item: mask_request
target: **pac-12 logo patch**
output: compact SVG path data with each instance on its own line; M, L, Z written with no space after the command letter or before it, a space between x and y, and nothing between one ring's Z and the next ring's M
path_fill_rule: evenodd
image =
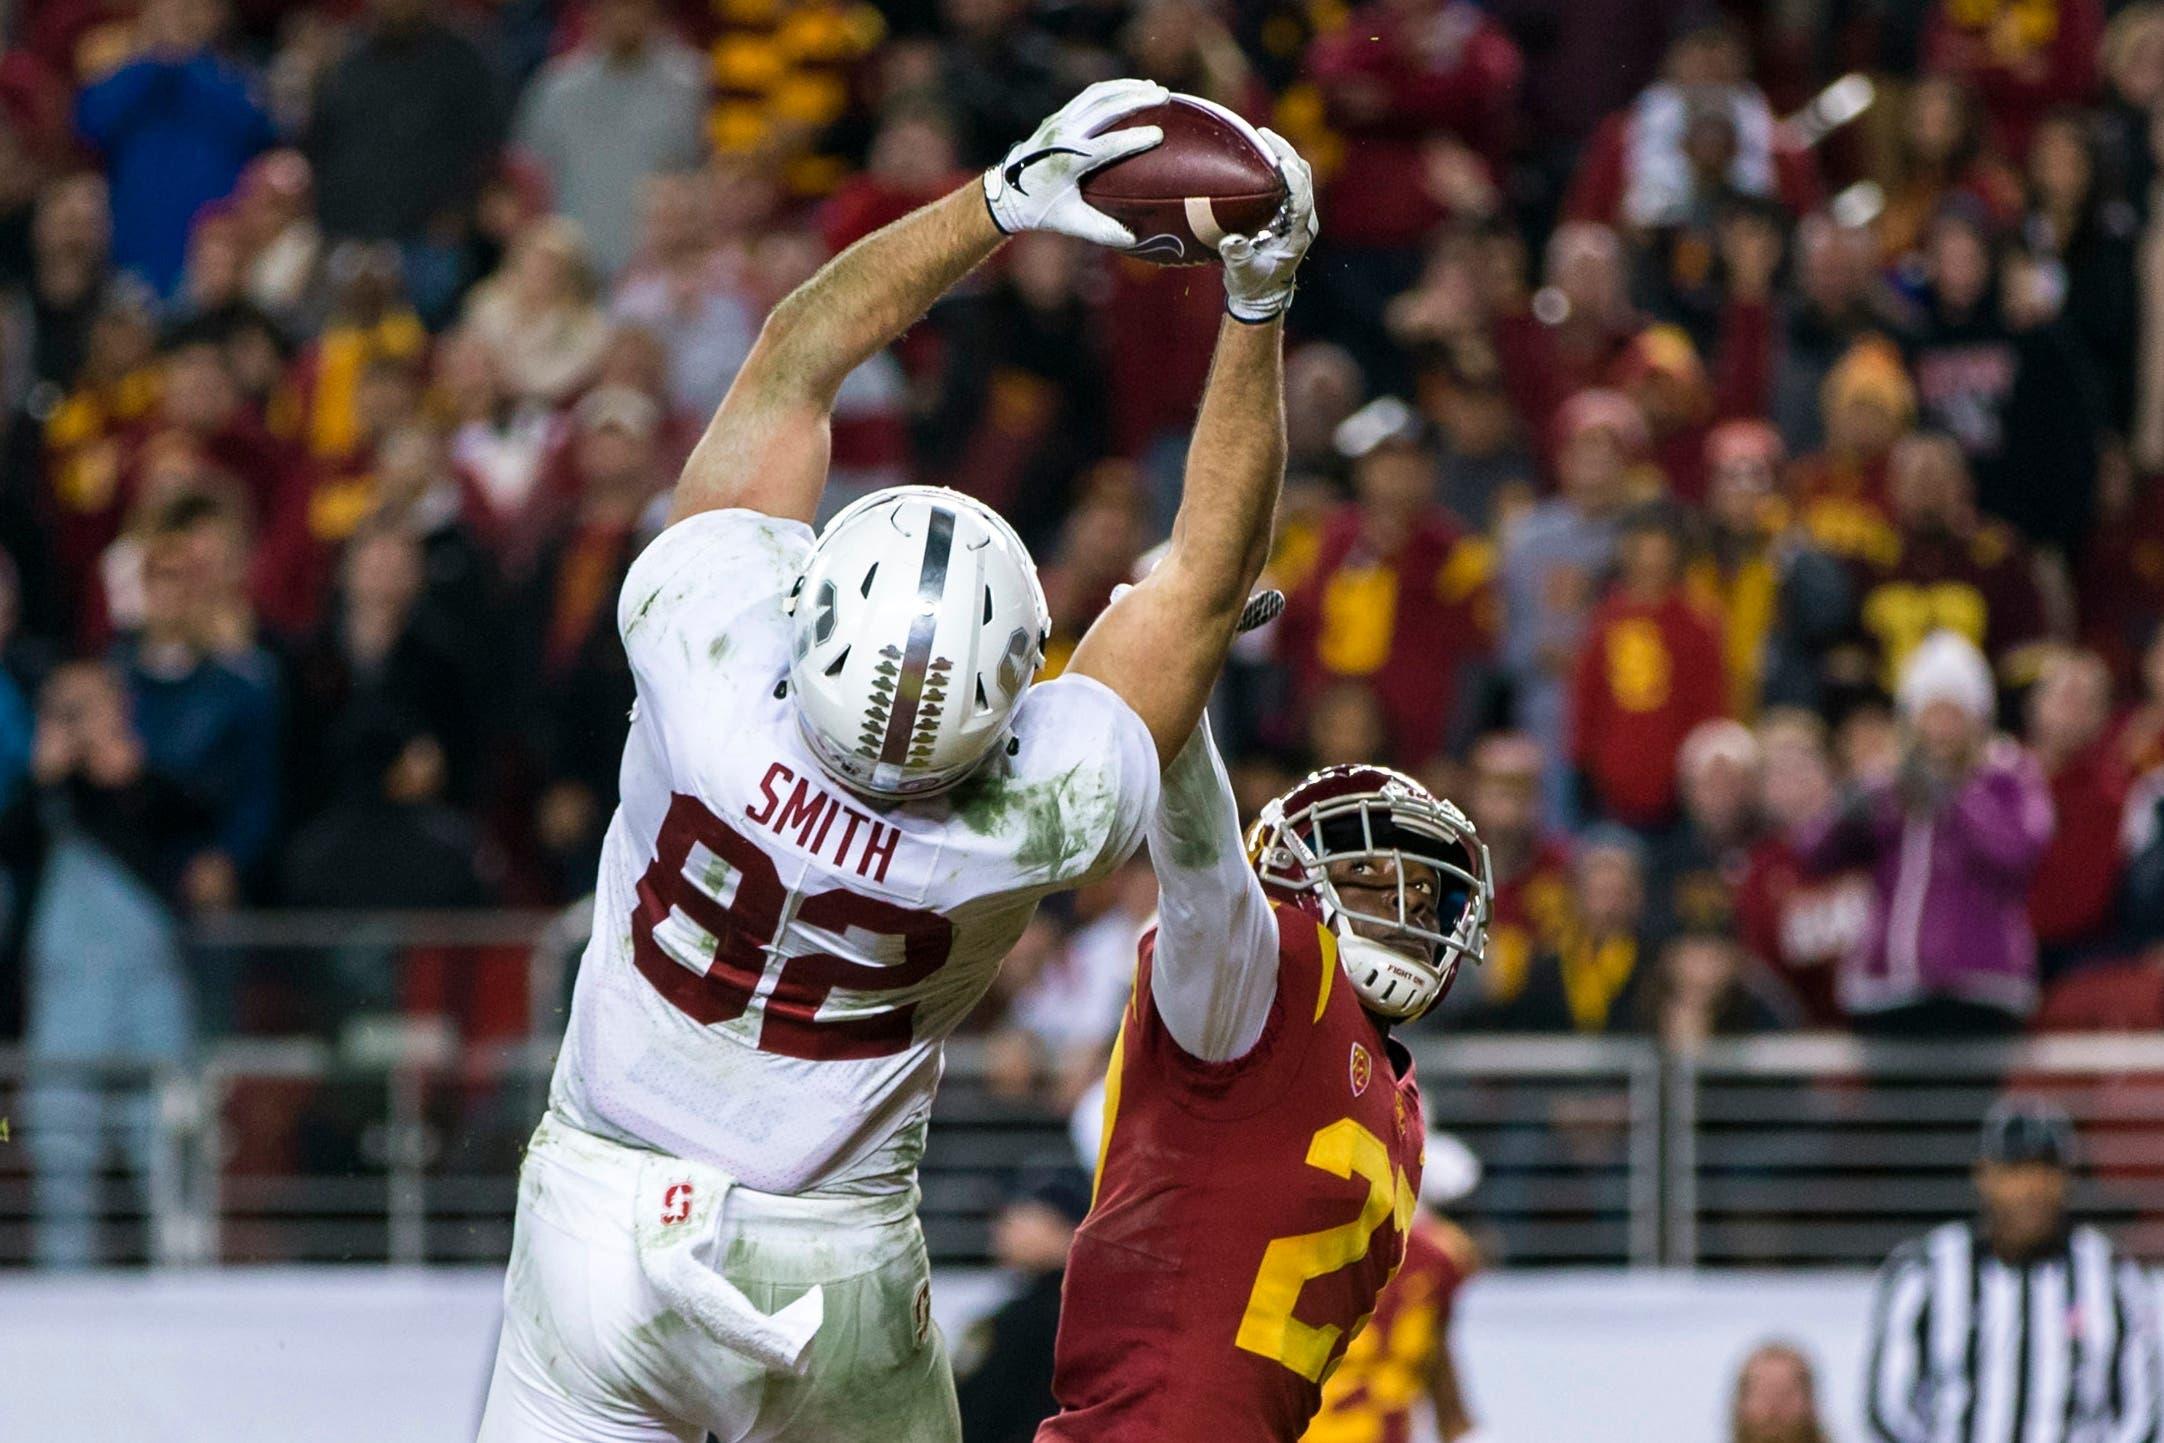
M688 1181L673 1183L665 1190L660 1218L661 1223L666 1226L682 1224L690 1218L694 1186Z
M1351 1090L1354 1097L1362 1096L1369 1085L1372 1077L1372 1060L1369 1051L1358 1041L1351 1045L1349 1068Z

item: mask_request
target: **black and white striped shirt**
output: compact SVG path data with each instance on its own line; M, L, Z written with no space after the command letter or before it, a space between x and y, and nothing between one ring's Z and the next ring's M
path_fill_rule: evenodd
M1897 1249L1880 1271L1871 1325L1867 1409L1871 1437L1883 1443L2164 1443L2160 1422L2160 1354L2152 1286L2141 1265L2119 1257L2102 1234L2086 1225L2072 1229L2065 1247L2019 1266L1995 1258L1967 1222L1950 1223Z

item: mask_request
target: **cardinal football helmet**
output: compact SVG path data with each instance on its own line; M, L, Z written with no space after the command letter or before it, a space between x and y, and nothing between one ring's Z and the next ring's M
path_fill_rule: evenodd
M1401 1020L1420 1016L1443 997L1462 962L1481 960L1494 899L1488 852L1465 813L1403 774L1383 766L1335 766L1315 772L1283 796L1265 805L1248 836L1249 855L1267 890L1313 913L1337 938L1342 968L1365 1006L1380 1016ZM1330 864L1360 858L1392 860L1398 877L1394 916L1347 909L1329 875ZM1407 886L1411 866L1432 868L1439 886L1435 929L1420 925ZM1388 940L1356 933L1355 919Z

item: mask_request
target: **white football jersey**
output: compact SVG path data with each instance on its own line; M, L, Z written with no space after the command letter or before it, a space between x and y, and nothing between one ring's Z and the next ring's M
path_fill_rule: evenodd
M947 795L886 805L846 791L823 772L805 745L782 685L791 659L783 599L814 539L804 524L730 509L693 516L664 531L631 565L619 602L619 624L639 690L620 773L621 801L604 840L594 920L552 1089L552 1107L574 1127L714 1165L755 1190L878 1192L912 1186L946 1035L974 1008L1044 895L1103 876L1134 850L1156 798L1160 774L1152 738L1137 714L1097 681L1068 676L1032 687L1015 714L1013 740Z

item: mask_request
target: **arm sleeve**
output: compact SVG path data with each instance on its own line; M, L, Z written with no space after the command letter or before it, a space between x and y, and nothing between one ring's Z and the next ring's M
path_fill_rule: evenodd
M1931 1275L1924 1254L1912 1245L1896 1253L1881 1270L1876 1286L1867 1352L1866 1413L1871 1438L1880 1443L1929 1443L1931 1428L1921 1405L1926 1377L1924 1342L1926 1335Z
M1987 771L1972 779L1951 804L1947 818L1957 826L1962 846L1978 868L2009 886L2025 886L2054 832L2054 810L2048 789L2026 760L1994 742L1999 757L1986 761Z
M1279 954L1276 919L1243 848L1234 794L1205 719L1164 774L1162 791L1148 823L1151 855L1158 877L1160 918L1151 979L1152 998L1171 1036L1185 1052L1208 1062L1240 1058L1259 1040L1276 994Z
M2120 1319L2112 1390L2118 1406L2108 1434L2108 1443L2155 1443L2164 1429L2164 1415L2160 1415L2160 1366L2159 1337L2152 1285L2146 1271L2137 1263L2121 1260L2115 1269L2114 1304Z

